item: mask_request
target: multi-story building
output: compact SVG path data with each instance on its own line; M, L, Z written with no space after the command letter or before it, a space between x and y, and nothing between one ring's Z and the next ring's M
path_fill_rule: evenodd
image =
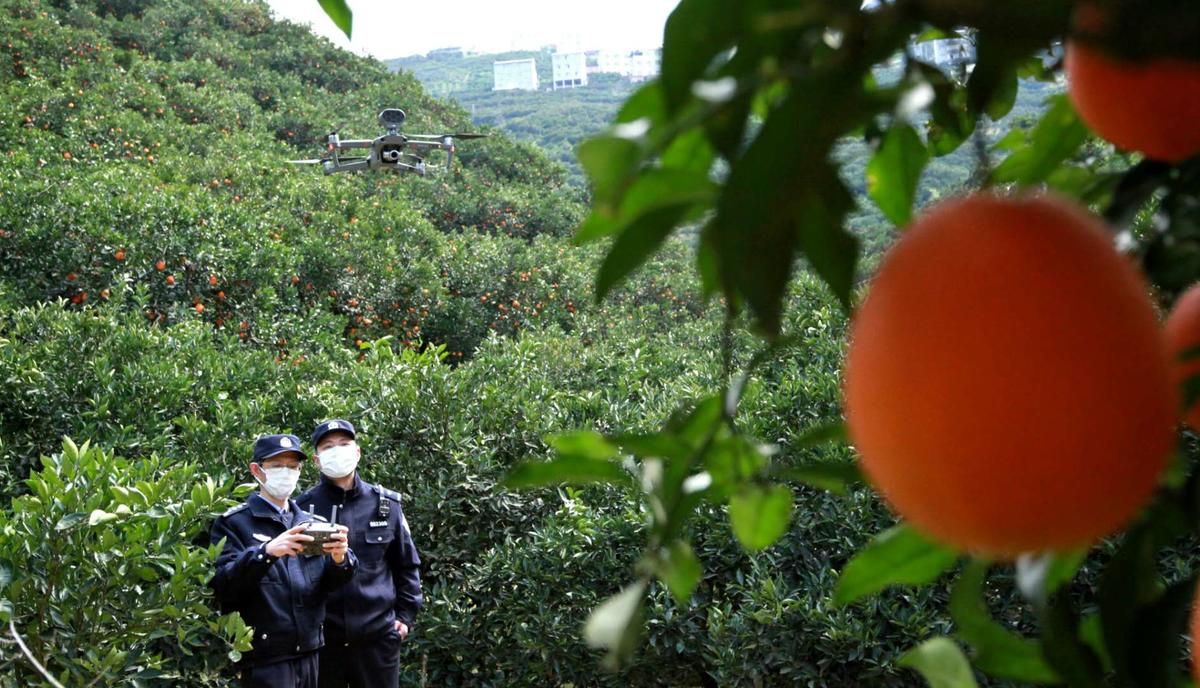
M629 52L599 52L596 57L596 66L592 71L596 72L615 73L635 81L640 81L655 77L659 72L661 60L661 49L638 50Z
M552 88L556 90L562 88L571 88L587 85L587 63L586 54L582 52L573 52L571 53L556 53L552 55Z
M942 67L949 67L974 63L975 59L975 49L974 44L971 40L964 38L946 38L915 43L911 47L911 54L918 59Z
M494 91L513 90L537 90L539 86L535 60L532 58L524 59L493 62L494 78Z

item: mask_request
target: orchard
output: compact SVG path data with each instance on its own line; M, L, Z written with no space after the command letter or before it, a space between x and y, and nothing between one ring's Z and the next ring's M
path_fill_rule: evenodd
M500 130L460 151L453 174L434 178L325 176L284 162L310 156L332 126L369 132L378 109L403 104L415 131L471 131L470 114L430 95L412 75L351 54L243 0L5 0L0 26L0 594L0 684L224 686L253 629L211 608L209 521L246 494L245 461L256 434L305 430L326 417L352 417L363 434L366 477L398 488L422 557L426 604L399 660L406 686L1180 686L1200 674L1196 653L1200 556L1200 7L1192 0L782 0L767 3L680 0L665 26L660 76L637 87L606 130L576 148L588 189L572 187L566 169ZM348 32L353 20L344 1L320 3Z

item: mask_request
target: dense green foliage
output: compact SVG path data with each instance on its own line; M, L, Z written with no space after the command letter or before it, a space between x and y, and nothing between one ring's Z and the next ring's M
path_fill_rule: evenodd
M164 0L133 3L7 0L0 15L0 142L0 495L0 619L12 623L39 659L66 684L215 685L245 639L238 621L207 609L208 519L243 493L250 445L264 431L306 432L319 419L344 415L361 426L365 476L399 489L423 559L427 606L402 657L406 681L431 685L707 685L916 683L892 662L903 649L950 623L937 606L945 590L886 595L853 612L832 608L836 569L891 518L865 490L846 501L803 486L793 490L801 513L775 547L749 555L737 542L722 507L707 508L688 526L705 571L692 600L680 604L665 587L650 589L647 646L620 673L605 674L579 634L590 608L615 591L637 558L646 520L631 486L508 492L498 484L521 459L550 457L546 434L582 428L608 433L650 433L748 362L756 342L738 322L726 338L720 303L702 300L686 269L695 251L690 237L677 241L597 306L592 281L603 252L567 240L585 212L559 165L503 134L464 143L452 178L330 177L283 161L316 154L329 126L369 137L380 107L405 106L413 132L470 127L464 109L429 98L411 77L336 50L297 27L270 21L263 3ZM849 460L845 448L813 449L799 441L808 428L836 419L843 316L822 285L807 276L793 286L795 343L761 363L742 400L744 428L778 445L777 467ZM0 683L35 684L33 666L14 650L0 659Z
M871 6L816 0L731 6L716 0L681 0L665 28L662 76L627 99L612 130L583 144L578 152L593 189L592 211L576 235L581 242L604 239L608 250L595 278L602 298L658 253L677 231L691 237L700 221L695 271L705 294L722 294L732 316L747 314L770 352L796 337L792 284L810 278L800 259L829 287L847 313L854 309L873 247L851 230L857 207L843 146L847 136L863 137L873 148L866 170L868 196L890 223L905 227L925 194L921 181L930 161L969 146L980 163L966 188L1051 189L1089 205L1110 222L1166 306L1195 279L1200 157L1172 165L1114 152L1109 144L1095 143L1067 97L1053 96L1034 125L1022 119L994 137L987 126L1013 112L1022 75L1052 80L1063 65L1043 61L1043 52L1073 36L1128 60L1169 58L1200 61L1200 8L1181 0L1022 0L1006 3L897 0ZM892 585L934 585L951 569L959 572L947 606L957 640L972 649L970 661L954 639L933 637L897 661L921 672L934 687L974 688L977 674L1028 684L1170 686L1186 684L1180 649L1195 584L1196 492L1200 479L1194 438L1186 434L1153 502L1120 539L1084 552L1030 553L1016 561L1016 572L938 545L905 524L881 533L842 569L834 601L850 605ZM746 427L742 378L735 376L700 399L692 413L648 435L581 433L552 439L557 456L549 462L523 464L510 474L509 484L520 487L592 481L643 486L637 499L648 515L642 553L625 588L594 609L584 633L592 646L606 648L609 665L619 666L637 651L652 586L666 586L681 605L693 599L708 562L696 556L688 527L714 504L727 506L731 528L745 549L758 552L785 537L795 504L783 476L853 495L861 479L851 467L829 463L781 470L763 436ZM898 82L878 81L876 70L911 41L935 31L972 34L979 53L972 70L949 74L909 56ZM806 447L845 443L844 428L834 423L792 440ZM1006 584L1000 618L993 618L993 581ZM949 361L951 376L973 375Z

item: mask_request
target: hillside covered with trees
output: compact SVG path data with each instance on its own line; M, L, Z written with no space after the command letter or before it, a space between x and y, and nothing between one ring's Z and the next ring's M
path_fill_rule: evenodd
M402 657L405 680L417 685L752 685L774 675L830 685L853 685L867 677L913 685L917 679L889 663L901 649L949 622L929 602L941 593L893 596L851 613L831 608L833 571L890 517L869 494L848 502L798 486L806 512L776 549L750 557L738 546L719 507L693 526L706 571L697 600L681 606L660 589L648 613L649 643L634 664L609 675L579 635L590 608L612 593L635 560L643 520L624 487L508 491L499 482L521 459L548 456L547 434L581 428L631 434L659 426L747 360L754 339L739 327L724 335L722 308L685 277L694 249L682 239L598 305L591 281L603 253L568 240L586 210L561 165L504 133L461 143L452 174L427 178L332 175L285 161L316 156L333 126L347 136L372 136L380 108L404 106L411 132L459 131L471 125L462 106L430 97L412 76L345 53L294 25L273 21L264 3L223 0L67 1L5 0L0 18L0 140L0 495L0 613L48 670L68 685L214 685L247 645L247 630L236 617L219 618L205 586L215 551L206 538L209 520L245 495L250 447L259 433L307 430L324 417L351 417L360 427L365 477L399 489L421 554L427 604ZM846 320L822 285L805 278L795 289L797 343L766 362L746 390L747 427L777 442L783 464L848 456L788 445L811 425L837 417L839 341ZM5 650L0 668L4 683L31 684L39 679L24 655Z

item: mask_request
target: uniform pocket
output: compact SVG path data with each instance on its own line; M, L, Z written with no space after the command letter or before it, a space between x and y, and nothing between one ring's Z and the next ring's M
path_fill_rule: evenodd
M355 549L355 553L358 557L361 564L366 565L374 565L382 562L386 551L394 539L395 533L389 529L380 528L368 530L360 547Z

